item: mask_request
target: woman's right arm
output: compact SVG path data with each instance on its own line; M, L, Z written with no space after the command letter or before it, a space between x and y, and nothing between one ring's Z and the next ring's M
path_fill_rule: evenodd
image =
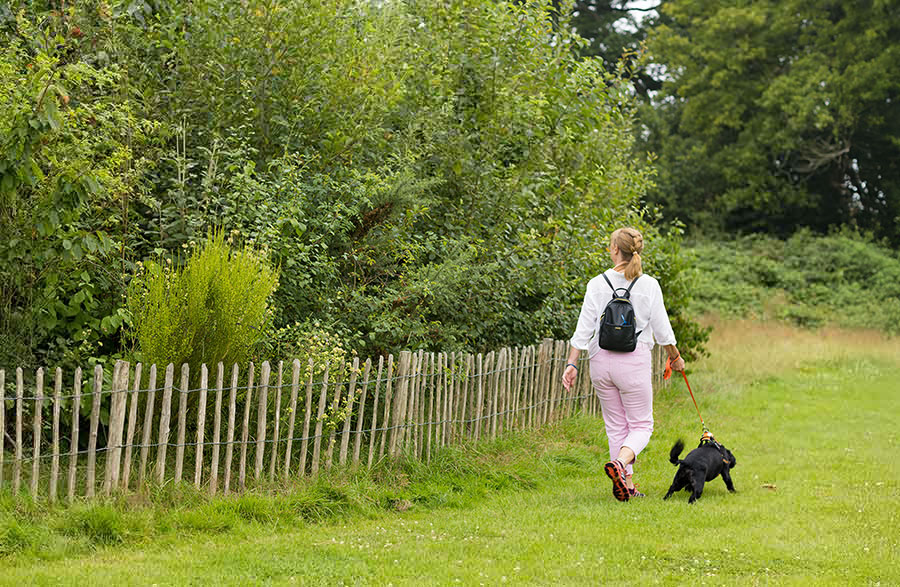
M668 356L671 361L672 369L681 372L685 370L685 362L676 346L676 342L667 311L664 304L661 290L657 285L657 289L651 310L651 316L650 321L654 336L658 343L664 347Z
M564 387L568 390L573 385L578 372L577 361L582 351L588 349L588 345L596 327L598 314L594 304L590 297L587 289L574 335L570 341L570 349L567 364L563 374L563 381Z

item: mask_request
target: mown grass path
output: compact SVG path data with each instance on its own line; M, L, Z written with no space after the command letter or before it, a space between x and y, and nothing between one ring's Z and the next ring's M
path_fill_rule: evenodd
M691 380L705 417L719 440L733 450L739 463L732 473L738 494L728 494L719 478L710 483L698 505L688 506L686 493L661 501L675 469L667 460L668 450L679 435L692 443L699 434L699 423L683 384L673 386L658 396L656 432L638 468L639 483L649 498L624 504L614 501L601 468L605 449L600 422L582 418L558 426L559 446L549 434L544 454L535 461L533 489L501 491L467 506L421 510L415 505L407 511L320 525L281 526L249 525L223 533L171 536L138 546L101 548L91 556L49 561L15 560L0 573L0 584L107 584L492 585L702 584L717 585L900 585L900 459L897 422L900 415L900 366L895 360L861 355L808 357L791 365L736 382L726 362L692 374Z

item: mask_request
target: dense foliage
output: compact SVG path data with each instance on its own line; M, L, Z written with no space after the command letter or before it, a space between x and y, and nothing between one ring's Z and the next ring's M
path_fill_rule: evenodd
M699 244L689 249L695 255L696 287L692 301L692 310L725 316L785 320L804 326L816 327L829 324L852 328L872 328L890 334L900 334L900 256L884 244L848 231L818 237L807 231L801 231L785 241L766 236L749 236L729 242Z
M445 2L363 3L341 0L277 3L270 0L150 0L61 3L17 2L0 15L0 136L4 137L0 159L0 289L0 364L83 363L87 357L139 351L123 333L147 321L129 312L123 296L141 261L181 263L183 246L202 241L209 230L223 229L236 244L266 248L269 261L280 270L270 327L258 353L300 348L305 336L371 355L400 348L459 349L532 342L543 336L567 337L574 325L586 281L608 264L602 249L612 227L636 224L647 235L648 270L663 281L679 335L688 345L704 338L683 312L687 292L675 229L661 229L657 217L634 209L650 186L649 167L633 156L633 93L630 83L603 67L601 60L578 58L583 40L555 22L550 2L511 3L476 0Z
M851 3L830 0L730 2L707 0L662 0L652 3L623 0L576 1L574 23L582 35L593 40L585 51L613 62L623 51L628 55L641 102L639 152L653 151L658 157L656 187L649 192L649 201L661 204L666 217L683 219L691 228L722 233L762 232L786 237L802 226L824 233L831 227L850 225L900 244L900 113L900 5L893 1L873 0Z
M802 225L822 232L832 226L854 225L900 244L900 118L897 111L900 94L900 11L896 2L870 0L850 4L831 0L728 3L692 0L674 0L663 7L670 22L651 33L651 50L672 74L646 121L653 135L650 145L660 156L658 197L684 220L727 230L760 231L786 236Z
M250 247L232 251L222 230L210 235L205 243L195 247L182 267L173 266L171 260L138 262L138 269L128 286L127 304L141 360L149 364L165 365L169 363L198 365L202 363L246 364L257 345L263 339L271 321L270 297L277 287L277 273L268 265L264 256Z

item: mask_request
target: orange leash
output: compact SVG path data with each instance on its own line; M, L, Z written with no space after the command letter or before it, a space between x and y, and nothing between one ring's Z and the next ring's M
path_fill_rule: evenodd
M683 370L682 373L683 377L688 389L700 419L702 428L704 432L709 432L709 430L705 424L701 414L697 403L685 373ZM663 378L666 380L670 379L672 371L671 364L671 358L667 358L667 360Z

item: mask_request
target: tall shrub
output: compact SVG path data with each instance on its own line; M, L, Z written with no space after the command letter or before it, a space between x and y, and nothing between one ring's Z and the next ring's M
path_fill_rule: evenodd
M278 284L278 272L269 265L263 253L251 246L232 248L230 240L226 241L224 231L220 230L209 234L206 243L194 249L182 268L174 266L170 259L149 262L144 266L139 266L139 271L129 285L127 297L128 308L132 316L132 331L144 362L162 364L172 363L209 364L221 361L227 364L245 363L265 332L272 315L269 301Z

